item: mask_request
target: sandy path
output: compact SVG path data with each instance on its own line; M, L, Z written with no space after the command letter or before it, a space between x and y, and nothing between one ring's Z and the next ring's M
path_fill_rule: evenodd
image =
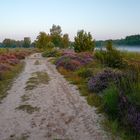
M104 140L109 139L105 133L99 125L99 121L101 118L95 113L95 109L88 106L84 98L80 96L79 92L77 91L75 86L69 84L63 77L63 76L58 73L54 65L51 64L42 58L40 54L35 54L25 60L26 64L25 69L19 76L15 81L12 87L9 91L8 96L4 99L0 105L0 140L52 140L56 139L67 140ZM44 85L43 84L32 90L28 91L25 91L26 83L31 76L32 78L32 73L36 72L39 71L44 71L48 73L50 80L48 84ZM38 107L40 109L30 114L25 111L16 109L18 106L28 104L34 107ZM26 101L22 101L21 98L24 95L28 95L29 99ZM37 59L40 63L40 65L34 65Z

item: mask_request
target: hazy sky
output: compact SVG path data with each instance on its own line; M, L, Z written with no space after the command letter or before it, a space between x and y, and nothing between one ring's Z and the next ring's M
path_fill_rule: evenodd
M77 30L84 29L91 32L96 40L101 39L115 38L119 38L123 37L127 35L136 34L140 33L140 0L0 0L0 42L5 38L21 39L25 36L30 36L34 40L40 31L44 31L49 32L50 27L54 24L62 26L63 33L70 33L71 40L76 34Z

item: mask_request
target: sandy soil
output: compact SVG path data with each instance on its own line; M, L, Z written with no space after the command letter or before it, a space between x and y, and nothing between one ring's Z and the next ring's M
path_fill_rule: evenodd
M12 87L8 92L8 96L4 99L0 105L0 140L53 140L57 139L62 140L109 140L109 138L103 130L100 125L101 116L97 115L94 107L91 108L87 103L83 97L81 97L79 92L76 87L68 83L63 77L63 76L58 73L54 65L50 64L46 59L42 58L40 54L34 54L25 60L26 65L24 70L15 81ZM38 85L36 89L30 90L25 91L26 83L30 77L31 78L33 73L38 71L43 72L47 72L50 78L49 84L44 84ZM39 109L31 113L25 112L27 111L16 109L21 105L30 105ZM23 94L29 98L23 102L22 98ZM39 65L35 65L36 60L38 60L40 64Z

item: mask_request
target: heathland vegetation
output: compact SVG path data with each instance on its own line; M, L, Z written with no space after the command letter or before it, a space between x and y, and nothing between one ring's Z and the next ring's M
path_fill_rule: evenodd
M140 138L140 120L139 122L140 116L140 103L139 105L140 99L139 93L140 91L140 64L139 57L140 59L140 54L136 53L126 52L122 52L114 48L111 41L106 42L106 50L102 50L94 51L95 45L95 41L90 34L86 32L82 30L78 32L73 44L74 49L56 49L52 44L52 49L45 47L42 55L45 57L56 57L52 61L56 66L56 67L61 74L72 83L77 85L82 95L86 97L87 101L90 105L98 107L98 112L105 114L106 118L104 122L105 127L112 131L113 135L118 136L123 139L132 140L136 140ZM68 48L68 46L64 48ZM50 41L47 42L50 43Z
M5 50L5 48L1 48L0 51L0 100L6 96L7 92L7 91L12 83L13 80L18 73L22 70L24 66L24 62L20 61L23 59L25 59L25 57L29 55L34 51L30 49L23 49L19 48L13 49L6 48Z
M60 26L53 25L51 29L49 34L44 32L40 32L37 38L33 44L38 50L42 52L42 57L52 57L51 62L56 65L57 70L68 80L73 84L76 84L82 95L86 97L88 104L92 106L96 106L98 109L98 113L103 113L106 117L103 123L105 127L111 131L114 137L119 137L126 140L136 140L140 139L140 60L140 53L122 52L114 48L111 41L106 41L106 50L98 50L94 51L95 45L95 41L90 33L88 33L83 30L78 31L73 43L70 42L68 34L62 34L62 30ZM0 88L3 89L4 85L7 84L7 78L9 82L9 79L6 73L15 68L17 70L19 69L15 67L19 65L19 60L24 58L31 53L30 49L21 49L9 51L9 49L0 49ZM139 36L131 36L126 38L127 42L133 42L135 37L139 40ZM29 48L29 39L24 39L24 43L23 47ZM2 41L6 48L8 48L9 40L7 41ZM1 90L0 97L5 96L5 91ZM9 42L13 42L12 40Z

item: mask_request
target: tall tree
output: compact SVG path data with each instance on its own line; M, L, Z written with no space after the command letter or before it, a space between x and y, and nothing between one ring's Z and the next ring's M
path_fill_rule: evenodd
M54 44L56 47L61 47L62 45L62 40L61 35L62 37L61 31L62 33L61 27L58 25L53 25L51 29L50 30L51 40Z
M52 29L51 27L50 32L51 36L57 35L61 36L61 32L62 32L61 26L57 25L54 25L53 23Z
M29 48L31 45L31 41L30 37L24 37L23 46L25 48Z
M37 48L41 49L45 48L43 49L47 48L47 44L50 40L49 34L48 36L45 32L40 32L38 36L37 35L36 46Z
M76 52L91 51L93 51L95 46L95 41L93 39L91 34L90 33L89 31L88 33L83 30L81 30L77 32L77 36L73 39L75 40L74 43L74 48Z
M63 47L63 48L67 48L68 47L70 42L69 39L69 35L68 34L64 34L62 39Z

